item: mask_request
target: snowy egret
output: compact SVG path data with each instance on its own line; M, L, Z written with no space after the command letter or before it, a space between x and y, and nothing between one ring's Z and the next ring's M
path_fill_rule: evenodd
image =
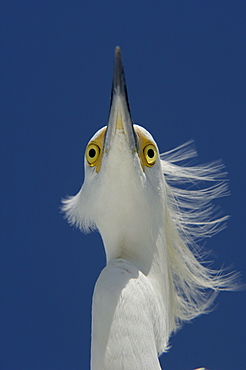
M196 243L200 238L211 236L222 228L226 217L214 218L211 200L226 194L226 186L223 180L222 166L218 161L213 164L193 167L181 166L180 161L193 157L195 153L189 145L183 145L162 155L159 154L158 147L150 133L142 127L134 125L131 117L120 48L116 47L115 60L108 125L99 130L88 143L85 152L85 175L84 184L78 194L63 201L63 209L69 222L76 225L83 230L98 229L102 237L106 254L106 264L97 281L93 295L92 320L91 370L142 369L161 369L158 356L168 349L169 336L183 323L207 311L219 290L234 289L236 276L232 274L227 275L209 268L203 262ZM200 181L210 184L205 189L196 185ZM189 190L184 188L188 182Z

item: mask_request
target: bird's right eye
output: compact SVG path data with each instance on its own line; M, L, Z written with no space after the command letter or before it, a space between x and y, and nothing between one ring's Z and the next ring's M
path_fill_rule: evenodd
M100 148L97 144L93 143L89 143L86 149L86 157L87 161L90 166L95 166L99 157L100 153Z

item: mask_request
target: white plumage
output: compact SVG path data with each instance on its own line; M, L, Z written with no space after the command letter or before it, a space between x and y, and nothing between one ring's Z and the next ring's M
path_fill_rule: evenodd
M160 156L156 143L152 137L144 128L132 124L120 51L116 47L115 65L108 128L103 128L94 135L87 146L85 158L85 178L83 186L77 195L64 200L63 209L70 223L75 224L83 230L98 229L102 237L106 253L107 263L96 284L93 297L91 370L136 369L160 369L158 357L162 352L167 350L170 336L179 326L181 322L189 320L205 312L209 309L217 291L236 288L236 274L225 275L220 271L215 271L205 266L196 243L199 239L210 236L222 229L226 216L218 219L213 218L212 199L225 195L227 191L222 172L222 165L218 162L208 165L193 167L182 166L182 161L191 159L196 154L189 143ZM199 187L198 182L211 184L204 188Z

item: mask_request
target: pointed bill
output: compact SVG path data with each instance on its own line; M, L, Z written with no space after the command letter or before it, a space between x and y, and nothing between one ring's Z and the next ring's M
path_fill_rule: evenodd
M130 148L133 152L137 150L138 144L138 140L135 132L133 126L133 122L131 117L126 84L124 71L121 54L120 48L116 46L115 53L115 60L112 86L110 108L109 115L109 119L107 129L105 137L104 148L106 152L110 149L112 139L113 139L116 130L120 130L125 134Z

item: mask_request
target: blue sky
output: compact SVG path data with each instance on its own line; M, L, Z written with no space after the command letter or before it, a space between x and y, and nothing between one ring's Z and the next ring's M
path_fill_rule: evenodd
M161 152L171 149L193 137L199 156L199 164L221 158L225 164L230 182L231 196L218 201L225 213L231 215L227 229L206 242L206 248L213 250L214 266L229 265L241 272L246 282L245 211L246 96L246 3L242 1L132 1L82 1L76 0L22 1L2 0L0 4L1 80L1 236L1 370L89 369L91 299L95 282L105 263L104 249L99 234L84 235L67 224L59 210L61 197L78 192L83 180L83 159L86 143L97 130L107 123L112 73L114 47L119 44L122 50L133 119L151 132L158 144ZM193 321L171 338L172 349L160 359L163 366L167 370L190 370L203 365L212 370L245 369L245 314L246 292L219 294L215 311Z

